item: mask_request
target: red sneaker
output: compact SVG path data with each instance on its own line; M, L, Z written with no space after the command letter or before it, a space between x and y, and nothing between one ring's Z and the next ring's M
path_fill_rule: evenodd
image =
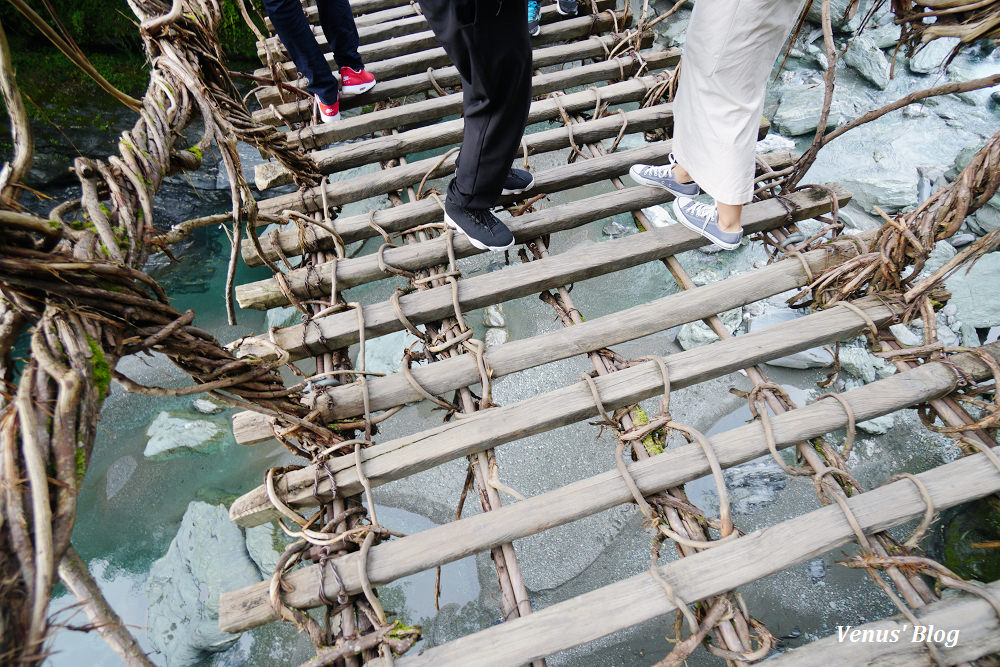
M316 94L315 99L319 109L319 114L320 118L323 123L330 123L339 121L341 117L339 109L339 99L332 105L326 105Z
M342 67L340 70L343 92L351 94L360 94L365 92L372 88L376 82L375 77L369 72L363 68L357 71L349 67Z

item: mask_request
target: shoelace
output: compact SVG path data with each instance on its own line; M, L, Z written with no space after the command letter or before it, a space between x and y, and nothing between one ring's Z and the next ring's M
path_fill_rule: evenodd
M715 220L716 210L714 206L700 202L694 201L689 205L689 209L692 215L697 216L702 219L704 226Z
M528 20L531 21L538 17L540 14L540 8L539 3L531 0L528 4Z
M486 209L474 210L476 209L468 209L472 216L478 224L487 228L491 233L499 222L499 220Z

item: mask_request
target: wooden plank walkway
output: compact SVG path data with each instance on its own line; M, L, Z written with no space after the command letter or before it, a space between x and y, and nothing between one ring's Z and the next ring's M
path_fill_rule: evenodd
M812 277L851 260L873 240L871 234L841 241L714 284L694 287L675 257L706 244L705 239L677 224L550 255L546 237L627 212L648 228L640 209L671 201L665 190L628 186L620 179L634 163L666 164L672 147L669 138L615 151L622 136L672 129L672 104L649 97L660 90L680 56L678 49L653 49L653 34L628 32L634 17L612 0L597 0L579 17L562 17L551 4L543 8L541 33L533 39L535 69L529 124L558 121L562 126L528 131L518 155L560 152L582 159L537 173L531 191L500 199L512 212L525 201L611 180L616 191L586 196L560 195L560 204L536 206L508 219L517 243L534 249L537 258L448 284L440 280L398 298L327 313L232 344L241 353L267 356L278 346L293 362L315 356L318 370L349 361L348 346L407 328L401 317L455 339L461 312L570 285L654 261L663 261L684 291L584 322L487 349L482 360L470 353L448 355L404 373L324 386L300 398L311 419L323 425L376 413L455 390L464 397L462 418L276 475L271 492L263 485L234 500L229 515L239 526L253 526L321 506L343 512L345 498L467 455L488 512L365 549L335 552L324 564L306 565L283 575L283 601L300 609L320 606L343 591L350 595L477 553L493 550L507 622L397 660L399 664L505 665L532 662L677 609L650 574L639 575L532 612L519 571L514 541L634 500L620 470L610 470L502 508L492 482L493 448L600 415L589 382L578 382L512 404L472 411L471 389L481 383L484 362L492 379L595 351L701 319L710 323L721 341L659 358L675 390L746 368L758 386L768 381L755 365L819 345L832 344L896 320L902 306L870 298L733 338L722 328L716 314L810 284ZM284 128L290 143L308 150L324 175L379 163L379 170L260 200L260 212L279 217L291 210L321 224L282 227L239 249L247 266L284 262L283 276L236 286L239 306L259 310L306 302L314 314L339 291L390 278L399 270L425 275L480 252L459 234L450 241L428 226L442 223L440 204L414 191L426 181L451 175L462 134L460 79L414 4L403 0L353 0L363 55L380 84L366 94L342 98L342 110L366 109L335 124L307 124L311 102L276 86L261 86L255 120ZM687 604L714 597L855 539L841 509L835 504L701 551L659 569ZM937 362L903 367L899 374L840 395L860 422L920 403L943 404L959 382L952 368ZM746 231L782 241L797 223L828 213L851 199L842 186L831 184L749 204L742 215ZM676 489L713 471L700 445L690 443L650 457L642 446L625 466L643 496ZM1000 473L980 453L920 474L938 510L1000 490ZM798 409L776 408L770 420L776 449L798 447L813 467L821 460L802 443L848 424L841 402L826 399ZM866 532L878 532L921 514L925 506L914 486L905 480L846 499ZM647 360L592 380L605 410L626 408L665 391L658 363ZM220 628L237 633L278 619L266 582L221 595ZM721 468L729 468L769 452L759 421L709 438ZM273 439L279 424L272 415L247 410L233 417L236 442L253 446ZM279 71L293 90L303 86L275 36L258 44L262 78ZM342 245L378 237L382 232L402 236L406 242L348 259ZM288 184L292 178L277 162L257 166L254 179L261 191ZM338 218L336 208L387 195L393 206ZM823 641L777 660L807 665L827 659ZM990 371L974 354L950 359L969 375L985 379ZM768 169L782 170L796 159L789 152L760 156ZM963 604L963 618L982 627L982 604ZM927 618L958 608L950 601L925 607ZM878 657L900 665L907 652ZM993 344L983 352L1000 359L1000 346ZM410 156L430 151L436 155L410 162Z

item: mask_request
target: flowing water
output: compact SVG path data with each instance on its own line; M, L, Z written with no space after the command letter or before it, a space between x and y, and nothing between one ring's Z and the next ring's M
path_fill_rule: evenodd
M149 426L163 412L224 424L229 413L208 418L193 411L190 398L156 398L127 394L114 385L103 409L94 455L85 478L73 541L110 601L148 649L145 582L152 562L164 555L191 500L223 503L261 483L264 468L292 462L292 457L278 445L237 446L227 429L211 451L152 461L144 456ZM962 147L979 145L998 120L981 93L967 101L947 98L908 120L893 115L848 135L824 150L808 181L842 180L848 187L892 173L910 181L917 167L946 170ZM623 506L516 542L521 566L536 609L644 571L649 565L649 539L633 506ZM844 556L840 550L741 588L750 610L791 647L833 632L837 624L856 624L887 616L893 609L863 573L835 564ZM422 645L438 644L499 622L496 579L488 554L444 566L440 612L433 609L434 572L423 572L378 589L386 607L424 630ZM528 497L613 468L613 438L584 422L502 446L496 453L504 483ZM198 324L224 341L267 329L264 313L241 311L238 326L226 325L222 297L229 247L220 229L203 229L179 248L180 266L155 257L150 267L180 309L194 308ZM747 532L820 507L810 480L787 478L766 456L726 473L737 526ZM380 520L393 529L409 534L451 520L465 476L465 462L459 460L375 489ZM953 446L924 430L910 413L902 413L885 436L860 435L851 466L864 485L877 485L896 472L925 470L957 455ZM660 262L577 283L572 295L585 317L593 318L670 294L678 289ZM649 665L670 650L673 618L652 621L553 657L550 665ZM737 373L674 393L674 417L712 434L743 424L750 412L728 389L750 387L747 378ZM288 624L273 625L244 634L230 650L206 657L205 664L234 665L297 664L311 655L308 639ZM229 201L224 178L211 167L191 180L173 179L158 199L158 220L163 224L226 209ZM507 405L572 383L591 366L579 356L499 379L493 388L496 402ZM745 246L737 252L714 255L689 252L679 258L698 283L719 280L757 267L766 259L760 246ZM845 104L868 109L929 84L934 77L917 77L902 70L886 91L875 91L849 70L839 77ZM118 662L95 633L57 632L50 665L112 665ZM503 304L510 338L520 339L558 328L550 308L534 296ZM123 359L118 370L141 382L166 386L187 383L161 356ZM438 425L442 413L423 404L409 406L381 428L380 441ZM823 370L768 369L801 406L816 397ZM368 366L397 371L400 351L411 342L404 333L368 341ZM553 236L552 254L605 241L609 219ZM626 357L677 352L676 329L616 347ZM768 113L773 113L784 88L817 82L819 72L795 61L771 88ZM711 477L687 484L690 499L710 514L718 511L718 497ZM85 622L64 590L58 589L52 606L58 622L81 625ZM502 256L486 254L459 261L465 277L502 268ZM384 281L348 291L347 299L368 302L386 299L396 282ZM974 53L957 60L964 73L977 76L997 69L997 60ZM610 184L598 184L553 196L547 205L610 191ZM561 164L564 155L541 155L531 159L537 172ZM266 270L240 268L238 283L266 277ZM720 663L701 650L691 658L691 665ZM466 314L482 336L481 312ZM481 511L471 494L465 516ZM634 232L626 215L614 221ZM249 168L256 156L244 150ZM344 215L365 210L354 204ZM372 168L341 174L342 179ZM60 199L68 190L51 190ZM796 139L800 151L808 140Z

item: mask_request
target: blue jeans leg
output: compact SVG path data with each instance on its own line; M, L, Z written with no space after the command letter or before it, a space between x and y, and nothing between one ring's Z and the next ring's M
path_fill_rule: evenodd
M307 89L318 96L325 104L334 104L339 98L339 82L333 75L313 34L299 0L262 0L263 5L282 43L287 50L298 70L308 81ZM319 4L323 5L326 0L319 0ZM351 23L353 28L353 17Z

